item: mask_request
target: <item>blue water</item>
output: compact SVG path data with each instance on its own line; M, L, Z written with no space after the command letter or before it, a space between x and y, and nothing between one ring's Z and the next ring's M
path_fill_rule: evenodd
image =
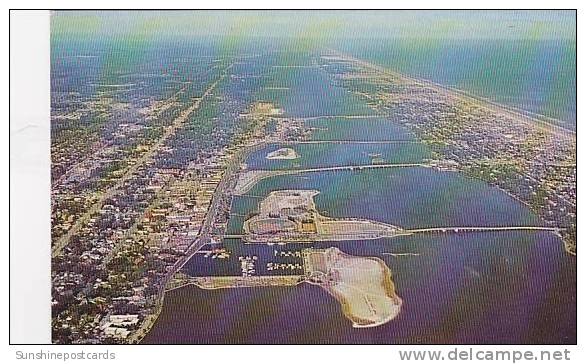
M317 248L335 245L349 254L382 257L392 271L397 293L403 300L402 311L396 319L382 326L368 329L354 329L342 313L338 302L319 287L304 284L294 287L270 287L207 291L191 287L183 288L167 294L164 311L144 343L382 343L391 344L423 343L496 344L519 343L574 343L576 326L575 285L575 265L563 251L558 241L549 234L511 232L439 236L402 237L390 240L314 244ZM415 252L420 256L394 258L381 252Z
M236 239L227 239L222 245L233 253L230 259L220 261L197 255L184 267L183 272L192 275L240 275L237 257L241 255L257 255L256 267L258 274L276 274L265 269L268 262L297 263L299 258L275 257L275 251L336 246L348 254L381 257L391 269L398 294L403 300L402 310L395 320L379 327L355 330L342 313L338 302L319 287L304 284L294 287L269 287L206 291L191 286L168 293L162 314L144 342L153 343L438 343L500 344L515 343L576 343L576 259L565 253L561 239L550 233L517 231L405 236L371 241L321 242L308 245L299 243L282 246L247 245ZM324 215L334 217L362 217L409 228L443 226L498 226L541 225L539 218L516 200L483 182L465 177L459 173L416 167L400 169L324 172L276 177L260 181L246 196L234 197L228 233L240 234L245 216L257 210L260 199L272 191L282 189L316 189L321 192L315 198L317 209ZM251 155L247 161L249 168L271 169L367 163L371 151L397 163L418 161L430 156L425 146L414 144L356 145L358 144L287 145L296 149L302 158L292 161L266 160L266 153L283 146L273 144ZM353 127L346 128L345 119L318 119L325 126L318 139L327 140L345 139L356 134L360 120L352 120ZM322 104L322 114L346 112L335 100L324 104L306 99L308 110L287 107L289 103L281 104L291 116L315 115ZM388 120L370 121L368 129L375 135L399 135L406 131ZM316 77L303 77L289 92L300 93L303 88L313 88ZM413 253L418 255L395 257L384 253ZM331 94L347 96L334 86ZM295 270L281 274L300 274Z
M411 39L399 40L371 39L358 42L347 42L337 45L338 49L380 65L408 75L433 81L443 85L453 87L496 102L560 120L562 126L572 130L576 130L576 42L568 40L538 40L534 39L518 40L451 40L447 39L421 40Z
M431 154L427 147L419 143L409 142L400 142L389 144L384 143L378 144L337 144L333 143L321 144L290 144L286 143L272 144L251 154L247 160L248 169L265 169L270 170L277 169L308 168L316 168L336 166L361 165L370 165L375 158L382 159L381 163L421 163L430 158ZM291 148L295 150L299 157L291 160L267 159L267 154L284 147Z

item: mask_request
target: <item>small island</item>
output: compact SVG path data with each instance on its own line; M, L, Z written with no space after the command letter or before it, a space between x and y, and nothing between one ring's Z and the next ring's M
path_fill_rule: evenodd
M295 150L291 148L281 148L279 149L269 153L266 155L266 159L273 160L292 160L297 159L300 157L299 156Z
M385 262L378 258L347 255L334 246L324 250L312 249L304 249L303 253L306 282L312 284L319 285L340 302L344 314L353 324L354 328L363 328L379 326L388 322L395 318L400 312L402 301L395 292L395 286L391 279L391 273Z

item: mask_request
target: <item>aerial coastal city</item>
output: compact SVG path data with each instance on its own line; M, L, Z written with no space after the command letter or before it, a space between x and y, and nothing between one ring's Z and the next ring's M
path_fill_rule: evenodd
M126 12L113 16L97 12L58 12L52 15L51 96L51 163L52 341L59 344L242 344L247 343L314 344L362 343L367 344L570 344L576 342L576 145L575 118L502 100L388 64L345 41L344 34L329 42L314 40L311 23L299 37L246 37L246 25L234 26L236 34L145 35L145 29L168 24L155 16L191 28L191 15L201 20L202 14ZM109 38L108 30L85 31L82 24L119 21L130 29ZM549 38L524 56L571 45L571 40L553 44ZM523 24L535 15L530 12L504 20ZM453 47L476 49L483 41L469 40ZM575 95L570 83L558 80L555 86ZM227 11L213 15L226 22L232 17ZM537 73L562 72L562 64ZM564 77L576 77L565 69Z

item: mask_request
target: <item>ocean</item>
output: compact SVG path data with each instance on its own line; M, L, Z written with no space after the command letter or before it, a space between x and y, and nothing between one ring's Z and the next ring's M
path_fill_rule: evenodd
M345 42L335 46L339 50L403 74L432 81L498 103L560 120L560 125L571 130L576 130L576 42L568 40L492 40L488 39L470 40L428 40L400 39L390 40L378 39L364 40Z

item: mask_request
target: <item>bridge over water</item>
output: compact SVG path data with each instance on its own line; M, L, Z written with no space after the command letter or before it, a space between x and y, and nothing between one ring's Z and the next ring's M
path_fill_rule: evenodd
M422 167L431 168L432 165L425 163L379 163L381 164L358 165L351 165L327 167L298 169L282 170L253 170L243 173L240 177L234 191L234 195L242 195L249 191L255 184L264 179L284 175L291 175L309 173L335 171L343 171L347 170L352 171L357 171L374 169L395 168L403 168Z
M555 227L533 226L509 226L505 227L491 226L482 226L474 227L467 226L463 227L434 227L415 229L399 229L392 235L381 235L378 239L404 235L421 234L434 234L457 233L489 232L510 231L543 231L555 233L559 233L562 229ZM244 234L229 234L224 236L225 239L242 239L248 236ZM357 240L361 240L360 233L357 233ZM309 236L303 241L312 240Z
M559 232L561 229L554 227L530 226L521 226L499 227L494 227L487 226L483 227L436 227L416 229L406 229L401 231L408 234L425 233L451 233L474 232L504 231L542 231Z
M424 167L432 167L428 164L422 163L379 163L381 164L359 165L355 165L337 166L329 167L313 168L290 170L286 170L284 174L289 174L306 173L328 171L353 170L373 169L394 168Z

